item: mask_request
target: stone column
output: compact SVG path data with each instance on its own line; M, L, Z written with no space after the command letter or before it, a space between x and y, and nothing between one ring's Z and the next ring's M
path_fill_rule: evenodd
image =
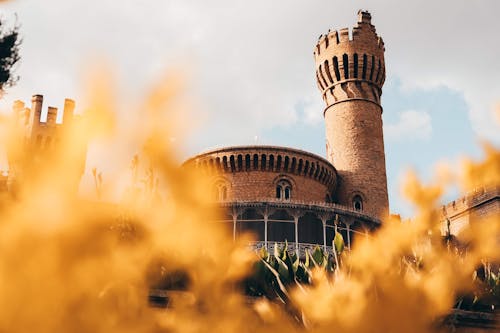
M237 219L237 215L232 214L234 215L232 216L233 220L233 241L235 241L236 237L236 231Z
M323 249L326 253L326 224L327 220L331 217L331 214L329 213L321 213L317 216L321 219L323 227Z
M264 243L267 250L267 240L268 232L267 227L268 219L267 210L264 214L264 228L265 226L264 235Z
M298 216L294 216L295 235L295 243L296 253L298 257L298 255L298 223L299 218Z
M292 208L294 209L287 209L287 213L294 218L295 236L295 245L296 255L299 256L299 241L298 226L299 218L305 214L302 210L297 208Z
M232 207L231 215L233 220L233 241L235 241L236 239L237 219L238 217L242 212L241 209L235 208L237 207Z

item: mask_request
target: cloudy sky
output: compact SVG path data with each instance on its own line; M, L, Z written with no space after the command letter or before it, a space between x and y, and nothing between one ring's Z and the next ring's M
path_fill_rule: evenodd
M357 9L363 8L371 12L378 32L385 40L387 77L382 98L387 167L392 211L407 214L410 210L400 197L399 183L406 169L413 167L426 179L432 172L432 166L439 161L455 162L463 155L481 157L478 141L486 140L500 146L500 129L495 113L500 104L500 20L496 17L500 9L500 2L496 0L465 1L461 0L417 1L385 0L355 1L311 0L307 1L173 0L134 1L130 0L18 0L0 3L3 18L12 23L17 15L23 38L21 52L22 60L17 69L20 79L17 86L9 90L0 104L7 111L15 98L28 102L32 93L44 94L47 105L62 106L65 97L83 100L83 81L93 59L105 59L112 65L117 83L117 94L123 104L136 103L153 83L174 69L187 72L186 92L194 104L189 114L199 125L184 142L183 158L212 147L253 143L293 146L325 156L324 125L322 115L323 106L314 78L313 48L319 35L329 30L355 25ZM90 149L88 165L106 169L102 162ZM121 118L131 117L122 111Z

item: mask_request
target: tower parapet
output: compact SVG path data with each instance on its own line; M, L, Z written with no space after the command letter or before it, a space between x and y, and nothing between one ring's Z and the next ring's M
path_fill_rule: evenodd
M327 105L326 110L333 105L349 100L360 99L380 104L380 99L383 84L385 80L384 43L381 37L377 35L375 27L371 23L371 14L365 11L359 11L357 26L353 27L350 34L349 28L340 29L321 36L314 50L314 56L316 63L316 79L323 98Z
M62 122L57 122L58 114L58 108L50 106L48 107L46 121L42 121L43 95L33 95L31 99L31 109L25 106L25 103L19 100L15 101L13 105L13 120L14 118L12 141L8 150L8 157L9 167L8 180L9 188L14 191L20 181L24 181L35 176L38 172L38 168L51 158L54 152L57 151L70 132L77 121L78 116L74 115L75 102L70 99L65 99L62 118ZM74 147L74 150L78 152L80 162L78 168L75 172L79 178L83 172L85 165L86 147Z
M382 219L388 214L388 201L384 146L382 127L382 110L380 99L385 78L384 43L371 22L371 14L365 11L359 11L357 24L350 32L348 28L329 32L320 38L314 50L314 57L316 65L316 80L326 106L323 113L325 118L327 159L334 165L340 176L339 187L336 198L339 203L352 206Z

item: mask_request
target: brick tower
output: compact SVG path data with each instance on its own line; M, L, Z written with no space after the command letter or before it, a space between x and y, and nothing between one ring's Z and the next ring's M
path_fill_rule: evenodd
M382 110L380 99L385 78L384 45L382 38L377 35L375 28L371 23L371 15L365 11L359 11L357 25L352 30L352 34L350 38L348 28L330 32L325 36L321 36L314 51L317 83L326 104L324 115L326 126L326 142L327 158L336 168L340 177L340 182L335 196L338 203L350 206L381 219L388 215L388 200L382 122Z

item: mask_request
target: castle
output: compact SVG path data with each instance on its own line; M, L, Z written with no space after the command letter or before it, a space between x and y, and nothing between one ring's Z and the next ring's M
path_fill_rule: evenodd
M290 249L302 254L309 248L319 245L329 251L336 231L340 232L349 248L359 235L364 236L379 228L389 213L382 119L381 95L385 78L384 43L371 22L371 14L359 10L357 24L350 32L347 28L330 32L320 37L314 49L315 75L320 94L325 103L324 115L326 131L326 158L299 149L261 145L229 147L204 152L187 160L183 165L196 167L210 178L212 186L205 191L223 210L221 223L226 224L235 239L242 233L249 231L256 235L255 248L266 247L271 250L275 244L282 246L286 240ZM43 99L42 95L33 95L31 110L18 100L14 104L14 117L17 131L16 144L23 148L9 151L9 175L0 175L0 192L9 189L14 191L19 181L29 181L43 163L49 152L55 149L77 120L73 114L75 102L66 98L61 124L56 122L57 109L49 106L46 122L41 121ZM451 231L455 234L474 217L500 211L500 191L497 185L480 190L442 207L442 221L451 221ZM86 147L77 150L80 161L74 173L75 189L85 166Z
M380 226L388 215L389 210L382 119L381 95L385 79L384 42L377 34L369 12L359 10L357 24L351 31L347 28L321 35L314 49L315 74L318 87L326 106L323 112L326 130L326 159L311 153L292 148L269 146L250 146L230 147L208 151L190 158L184 164L195 166L210 177L212 186L207 191L224 209L226 215L221 222L226 223L236 239L241 232L252 231L256 236L254 247L272 249L276 243L280 246L287 240L288 248L304 255L304 250L320 244L326 250L330 250L336 230L342 233L349 248L357 235L366 235ZM488 189L481 189L441 208L444 234L447 222L451 222L451 231L455 234L474 217L500 211L500 193L498 185Z
M389 212L380 96L385 78L384 44L371 23L371 14L360 10L357 25L352 30L352 39L347 28L331 32L320 38L314 50L317 84L326 106L323 112L326 126L326 159L305 151L285 147L263 146L230 147L209 151L193 157L184 163L199 167L212 178L212 197L226 208L227 216L224 220L233 231L233 238L243 231L252 231L257 237L256 247L272 247L275 243L288 242L289 247L302 253L307 248L319 244L326 250L330 247L336 230L340 231L350 246L357 234L365 234L379 227Z

